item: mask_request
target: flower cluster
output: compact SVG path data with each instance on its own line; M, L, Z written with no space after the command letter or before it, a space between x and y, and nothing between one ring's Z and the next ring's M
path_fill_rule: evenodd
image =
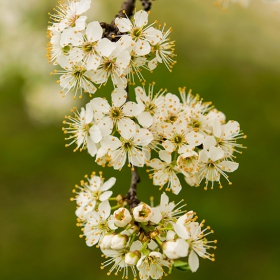
M140 180L136 167L146 167L153 184L177 195L182 190L181 179L191 186L199 186L202 181L213 188L217 181L221 188L221 175L231 184L227 175L238 168L235 153L241 153L242 144L236 142L241 138L247 138L240 129L239 123L233 120L227 121L223 113L214 108L211 102L205 102L197 95L187 92L185 88L179 88L180 97L163 89L155 92L155 82L145 89L145 80L142 73L143 68L151 72L162 62L170 72L175 63L174 58L174 43L169 37L171 30L164 25L155 27L156 22L148 23L148 13L143 10L133 13L135 1L125 1L123 13L119 13L111 24L95 21L87 23L86 11L90 8L91 0L66 0L59 2L48 28L49 43L47 49L49 62L60 66L62 70L54 70L53 74L61 75L57 82L62 88L61 93L63 97L70 91L74 92L74 99L86 92L91 96L111 79L114 87L109 100L97 96L80 109L73 107L72 114L65 117L63 130L66 135L67 146L75 145L74 151L85 150L92 156L98 165L112 167L119 171L126 165L132 169L131 187L125 196L119 195L114 198L111 189L116 182L115 177L105 181L101 174L86 176L74 190L75 197L71 199L77 203L76 214L78 221L77 225L82 227L81 237L85 237L86 245L99 247L106 260L101 265L102 269L110 265L108 275L121 273L126 280L130 270L135 280L139 276L141 280L160 279L174 268L195 272L199 266L199 256L214 261L214 254L209 253L208 249L216 249L215 241L208 241L206 236L214 232L208 227L204 227L205 220L198 224L196 212L183 210L182 200L177 204L169 202L169 198L163 191L159 205L156 207L137 200L136 187ZM134 87L134 96L128 96L128 85L134 85L137 78L142 86ZM225 7L230 1L246 4L249 0L218 0L217 2ZM150 0L140 0L147 11L151 5ZM110 203L115 201L116 205L111 207Z
M111 198L112 192L108 191L114 184L116 180L112 178L105 182L102 175L96 176L94 172L90 178L87 177L87 182L81 181L81 187L76 186L79 190L76 195L72 200L76 200L77 204L76 214L78 218L78 226L81 226L83 233L80 237L85 237L87 246L91 246L95 245L100 248L107 260L100 266L103 269L111 264L108 275L115 271L115 274L122 273L124 278L127 278L130 269L135 279L138 273L140 279L145 280L150 278L155 279L161 279L162 276L174 268L195 272L199 266L199 257L208 259L214 261L214 254L210 254L207 250L211 248L216 249L215 243L218 241L207 241L206 236L213 232L208 226L203 229L205 220L198 224L196 213L189 211L181 210L186 205L177 204L170 202L168 197L164 192L161 196L160 205L156 207L152 207L145 203L141 203L137 206L131 209L127 204L125 199L120 196ZM111 207L108 199L117 201L117 205ZM116 209L112 214L111 209ZM186 262L183 258L188 258Z
M87 24L86 19L85 12L90 8L91 0L69 1L58 5L57 10L57 14L51 16L52 21L48 29L48 33L50 40L47 48L49 61L64 68L58 71L56 69L52 74L59 74L60 78L58 82L62 88L61 93L64 97L70 91L74 91L74 100L78 94L81 98L84 91L90 94L96 93L96 85L105 85L110 77L115 88L125 88L128 82L134 85L135 75L144 84L145 80L141 72L144 69L152 71L157 67L158 63L164 63L171 72L171 67L175 64L174 57L174 41L170 41L169 36L171 29L165 30L165 25L158 29L152 26L157 22L148 25L148 12L141 10L135 13L133 20L130 20L124 12L124 17L117 17L115 20L115 26L118 30L119 35L108 38L104 37L103 30L99 22L94 21Z
M127 101L127 92L121 88L115 89L111 95L111 104L104 98L93 98L80 112L74 109L74 117L67 115L64 123L70 126L62 128L66 134L71 134L66 139L71 141L67 146L73 143L77 144L76 150L87 149L99 165L108 165L119 170L125 165L142 167L146 165L150 167L149 172L154 184L161 187L166 185L167 190L171 190L175 195L179 193L182 187L178 175L182 174L189 185L198 186L204 178L207 186L210 181L213 189L214 182L218 182L221 188L220 178L222 174L230 184L227 173L235 171L239 166L235 161L234 152L238 152L242 145L236 142L239 138L247 137L242 133L238 122L232 120L227 122L224 114L214 108L210 102L202 102L198 95L186 94L185 88L180 89L181 100L175 95L162 90L154 94L154 84L151 84L147 94L144 87L135 87L136 102Z

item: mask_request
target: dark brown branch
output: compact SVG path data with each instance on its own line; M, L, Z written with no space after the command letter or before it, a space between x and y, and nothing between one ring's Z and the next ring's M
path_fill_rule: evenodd
M140 201L137 197L137 184L140 183L140 178L138 174L137 169L135 166L132 170L132 176L130 188L125 197L131 209L137 206L140 202Z
M151 8L152 3L151 2L150 0L140 0L142 3L143 8L145 11L149 11Z
M115 17L112 21L111 24L114 25L115 21L116 18L121 17L126 17L126 15L129 19L133 14L133 12L135 8L135 1L137 0L127 0L122 4L121 8Z
M128 0L124 1L119 11L111 22L110 24L103 22L99 23L104 30L103 35L104 38L107 38L112 41L117 41L120 37L121 34L118 29L115 25L115 19L118 18L126 17L131 18L135 10L135 4L136 0ZM151 0L140 0L145 11L149 11L151 8L151 4L152 6Z

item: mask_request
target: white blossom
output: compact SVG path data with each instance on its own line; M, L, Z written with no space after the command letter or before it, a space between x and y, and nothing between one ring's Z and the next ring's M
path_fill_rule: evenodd
M49 30L62 31L66 28L75 28L78 30L83 30L85 27L85 22L87 18L86 16L82 16L83 12L84 13L90 8L91 0L82 0L78 2L73 0L67 0L67 2L59 2L59 4L55 10L58 13L54 15L51 15L51 17L54 21L53 25L49 26Z
M123 208L121 207L113 213L114 223L117 227L124 227L129 223L131 222L132 218L132 217L129 211L125 208Z
M148 13L142 10L140 10L134 14L134 20L133 22L126 18L116 18L115 23L119 30L124 33L128 33L128 35L123 35L123 40L131 41L134 47L133 49L136 55L146 55L150 53L151 49L151 45L155 45L161 40L162 36L162 32L150 26L145 27L148 23Z

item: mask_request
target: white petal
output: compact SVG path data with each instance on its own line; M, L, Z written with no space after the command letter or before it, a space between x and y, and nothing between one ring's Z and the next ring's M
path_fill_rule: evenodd
M137 103L129 101L124 104L122 108L125 115L130 117L134 117L139 115L141 111L141 108Z
M82 79L81 80L80 86L84 89L85 92L92 93L92 94L96 92L97 89L96 88L91 81L87 81L89 80L84 78ZM89 71L86 71L84 75L88 78L90 75L89 76Z
M91 122L92 122L93 118L93 111L90 103L87 103L86 106L85 119L85 123L88 124Z
M159 151L159 155L160 159L164 161L169 164L170 162L171 164L171 158L172 160L171 155L172 154L164 150L160 150L162 151Z
M157 243L155 241L151 240L150 241L148 245L148 248L153 251L158 247Z
M101 38L103 39L99 40L95 48L98 53L102 56L109 57L115 48L116 48L116 44L112 42L109 39L105 38Z
M145 129L139 129L135 134L134 139L135 139L134 141L137 145L146 146L153 140L153 136L151 132L149 130Z
M111 95L112 103L114 107L121 107L126 101L127 97L127 93L125 89L121 88L118 88L114 90Z
M113 129L113 123L112 119L108 116L106 117L105 117L100 121L98 125L102 134L103 137L110 135Z
M155 45L162 39L163 35L161 31L156 29L152 27L149 27L149 28L145 30L145 35L146 39L150 42L151 45Z
M151 48L150 44L146 41L142 40L139 40L135 43L134 50L137 56L141 56L149 54L151 50Z
M123 73L129 64L130 62L131 57L129 52L128 51L124 51L119 55L118 56L116 62L116 63L120 70L120 73L118 74L123 74Z
M98 112L104 113L108 113L111 107L106 99L105 101L104 99L99 97L100 98L95 98L89 103L93 104L91 105L94 110L95 113Z
M177 223L175 224L174 225L174 229L178 236L182 238L183 239L189 239L190 236L189 235L186 228L182 225Z
M146 25L147 25L148 21L148 13L145 11L141 10L137 12L136 12L134 16L135 24L138 27L142 27Z
M162 218L162 216L159 208L153 207L155 208L152 208L153 215L152 216L150 219L150 221L156 224L158 224Z
M109 199L113 193L112 191L107 191L103 193L102 193L99 198L100 201L104 201Z
M114 150L121 146L121 141L116 137L110 135L105 137L104 137L101 142L101 146L105 149L109 151L112 150Z
M136 250L140 250L142 248L143 244L138 240L134 242L133 242L130 248L130 252L131 250L132 252Z
M89 42L94 42L100 40L102 36L103 32L102 28L99 23L98 21L94 21L90 23L89 23L86 29L86 35Z
M126 18L116 18L115 20L115 24L118 28L120 31L121 32L127 32L131 30L133 25L132 24L130 20Z
M142 87L139 86L135 88L135 93L136 97L145 102L149 101L149 99L146 94L145 91Z
M144 154L143 155L142 151L137 148L133 148L130 153L129 151L128 153L129 161L133 166L137 166L142 167L144 165L145 161Z
M148 64L149 70L153 71L158 65L158 59L155 57L154 59L150 60Z
M188 263L192 272L196 272L199 266L199 259L196 253L192 250L190 254L189 255L188 259Z
M90 155L93 157L95 156L97 152L97 148L96 145L93 140L89 137L87 137L87 149Z
M102 187L99 189L102 191L106 191L110 189L115 183L116 182L116 178L115 177L111 177L110 179L105 182L104 183Z
M205 163L207 163L209 158L209 157L208 153L206 149L204 149L200 151L199 154L199 161Z
M165 207L167 207L169 202L169 198L164 191L161 196L160 205L161 212L162 211L164 211Z
M213 133L215 137L220 138L221 136L222 131L222 127L220 121L216 119L215 120L213 126Z
M174 231L170 230L169 230L166 235L166 241L174 240L175 238L176 233Z
M96 70L100 64L101 60L101 57L98 56L94 54L89 54L91 55L88 55L86 62L86 69L89 70Z
M191 132L186 135L186 140L187 140L189 145L199 146L203 141L204 140L204 136L202 134L194 132L194 131Z
M139 114L137 118L140 124L144 127L150 127L153 123L154 119L149 112L143 112Z
M209 157L212 161L216 162L215 161L219 160L224 157L224 151L219 147L215 147L211 146L209 150Z
M85 29L86 23L86 21L87 17L85 16L80 16L75 22L75 28L77 31L81 31Z
M203 148L207 150L209 150L211 146L216 146L217 142L214 136L206 136L206 137L203 142Z
M99 143L102 139L102 135L100 129L97 125L93 125L90 129L89 131L90 135L90 137L93 141L95 143Z
M224 161L220 163L219 166L221 166L223 171L229 172L233 172L238 168L239 164L235 162L228 161Z
M91 0L82 0L76 4L76 11L77 15L80 15L85 12L90 8Z
M121 135L124 139L128 140L134 136L136 131L136 125L133 120L132 120L128 118L122 118L118 123L118 129Z
M238 122L234 121L229 121L225 126L224 124L223 131L223 136L227 137L226 138L231 136L234 135L238 134L240 131L240 126Z
M162 144L165 150L170 153L174 151L175 150L175 146L171 141L167 140L165 142L164 140ZM181 153L180 150L179 153Z
M118 150L111 152L111 157L114 163L113 164L114 169L121 169L124 165L126 161L127 155L127 153L122 150Z
M62 68L69 70L73 67L72 66L70 62L67 58L66 56L59 56L57 59L57 61Z
M188 255L188 251L189 245L185 240L181 239L177 239L176 241L177 249L176 251L179 256L182 257L186 257Z
M109 217L111 209L110 205L108 200L104 200L106 201L101 202L98 208L98 211L103 218L106 219Z

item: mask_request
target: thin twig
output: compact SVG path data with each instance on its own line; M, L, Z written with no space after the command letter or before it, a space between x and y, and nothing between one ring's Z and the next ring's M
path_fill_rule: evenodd
M132 175L130 188L127 193L125 197L131 209L137 206L140 202L140 201L137 197L137 184L141 182L140 177L137 171L137 167L134 167L132 170Z

